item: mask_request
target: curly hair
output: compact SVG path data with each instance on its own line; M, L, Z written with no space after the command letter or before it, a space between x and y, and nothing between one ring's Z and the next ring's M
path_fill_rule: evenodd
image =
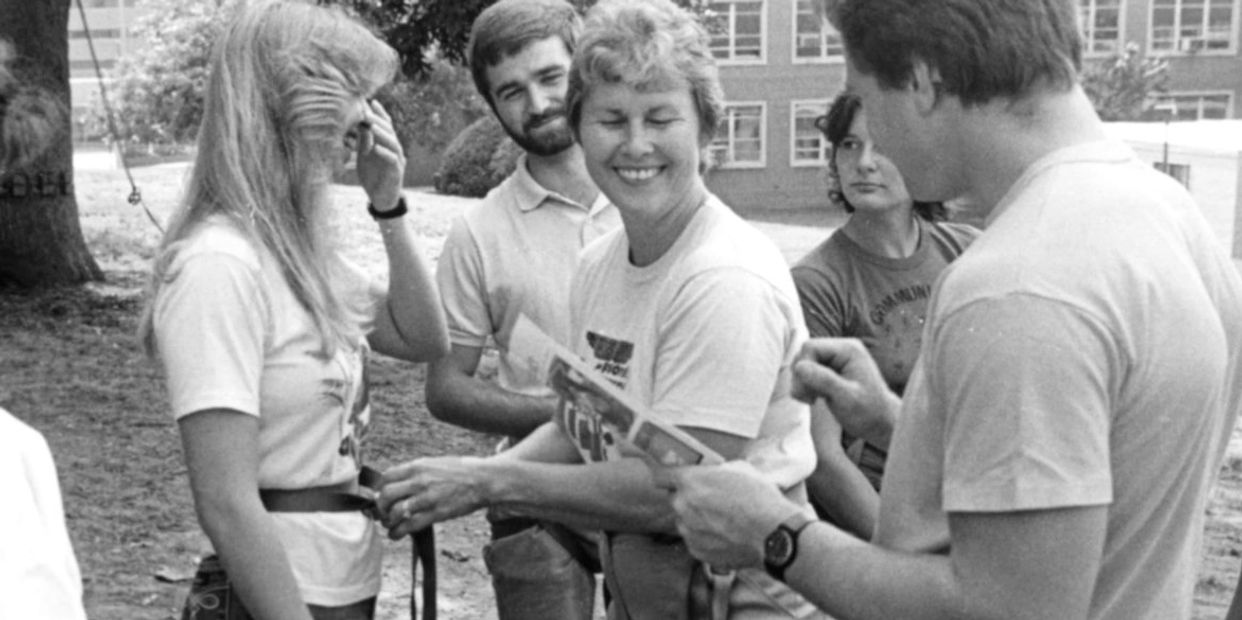
M602 0L588 12L578 50L574 57L569 77L567 107L570 123L576 133L580 122L583 102L590 88L601 83L627 83L642 91L658 90L678 81L688 82L700 123L700 141L704 146L711 142L723 117L724 97L716 64L710 49L707 32L690 13L667 0Z

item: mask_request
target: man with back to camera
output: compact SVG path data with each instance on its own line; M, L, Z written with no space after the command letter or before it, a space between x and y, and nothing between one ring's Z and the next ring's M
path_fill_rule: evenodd
M808 342L797 368L797 387L807 400L823 397L846 429L891 449L876 532L868 545L825 523L808 521L743 464L669 472L661 482L675 489L679 528L698 557L720 568L762 564L837 618L1190 619L1206 500L1242 401L1242 279L1183 187L1135 158L1130 148L1105 136L1101 122L1077 82L1082 50L1071 0L844 0L831 10L846 45L848 88L862 98L878 148L896 162L916 200L964 198L987 209L987 230L944 274L933 292L921 358L902 401L887 391L872 360L857 341L827 339Z
M590 179L566 118L564 106L570 60L581 22L573 7L563 0L502 0L481 13L473 25L468 50L475 85L509 135L524 151L513 174L454 222L438 264L437 278L447 313L452 348L449 355L428 367L426 404L436 418L472 430L505 435L509 444L551 419L557 401L545 383L544 368L531 368L511 334L518 315L525 315L552 338L565 343L569 325L569 287L579 251L590 241L620 225L619 215ZM492 579L501 620L591 618L598 558L593 536L557 524L491 516L493 540L484 553ZM485 344L490 336L499 350L499 366L495 384L476 376Z

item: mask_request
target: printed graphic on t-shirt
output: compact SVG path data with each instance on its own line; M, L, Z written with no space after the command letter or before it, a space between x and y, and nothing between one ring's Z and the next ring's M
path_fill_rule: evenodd
M872 323L875 340L869 343L870 352L886 378L908 377L921 345L923 326L926 318L927 304L932 288L930 284L920 284L901 288L886 295L869 310L867 319ZM903 381L889 386L900 395L905 386Z
M352 386L345 384L345 396L342 400L342 413L348 410L348 415L342 415L341 439L337 454L353 459L356 467L361 468L362 462L361 445L369 427L370 417L368 363L368 348L364 342L357 352L345 355L354 358L355 368L359 369L360 379ZM347 377L353 374L347 368L343 368ZM352 399L348 398L350 390L354 394ZM348 409L344 407L348 404Z
M634 347L633 343L604 336L592 331L587 331L586 338L592 350L594 358L592 361L594 369L607 377L620 387L624 388L628 378L629 368L629 362L632 358Z
M889 315L903 305L926 300L930 295L932 287L928 284L922 284L902 288L886 296L872 308L869 314L869 318L873 324L882 328L886 327ZM921 310L918 314L921 320L923 314ZM908 315L902 318L909 318ZM922 307L925 309L925 303Z

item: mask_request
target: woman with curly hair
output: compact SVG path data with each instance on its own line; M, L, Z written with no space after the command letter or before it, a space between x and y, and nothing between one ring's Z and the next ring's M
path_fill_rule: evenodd
M901 396L919 353L929 293L939 273L979 235L977 228L945 221L948 209L942 203L913 201L895 164L875 149L858 96L844 92L831 103L827 114L816 122L832 147L828 165L831 202L849 214L848 221L791 268L810 336L858 338L876 360L891 391ZM878 446L843 435L822 402L811 408L818 458L817 470L808 480L812 501L821 515L867 540L874 526L887 446Z

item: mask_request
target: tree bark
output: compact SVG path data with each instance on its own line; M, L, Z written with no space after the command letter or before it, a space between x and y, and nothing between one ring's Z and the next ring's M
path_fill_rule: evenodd
M78 208L73 191L74 178L70 107L68 53L68 16L72 0L0 0L0 37L12 45L15 57L11 69L20 82L41 88L62 105L65 113L60 115L61 127L43 153L17 169L0 172L0 285L13 284L26 287L63 285L103 279L103 274L87 248L80 228Z

